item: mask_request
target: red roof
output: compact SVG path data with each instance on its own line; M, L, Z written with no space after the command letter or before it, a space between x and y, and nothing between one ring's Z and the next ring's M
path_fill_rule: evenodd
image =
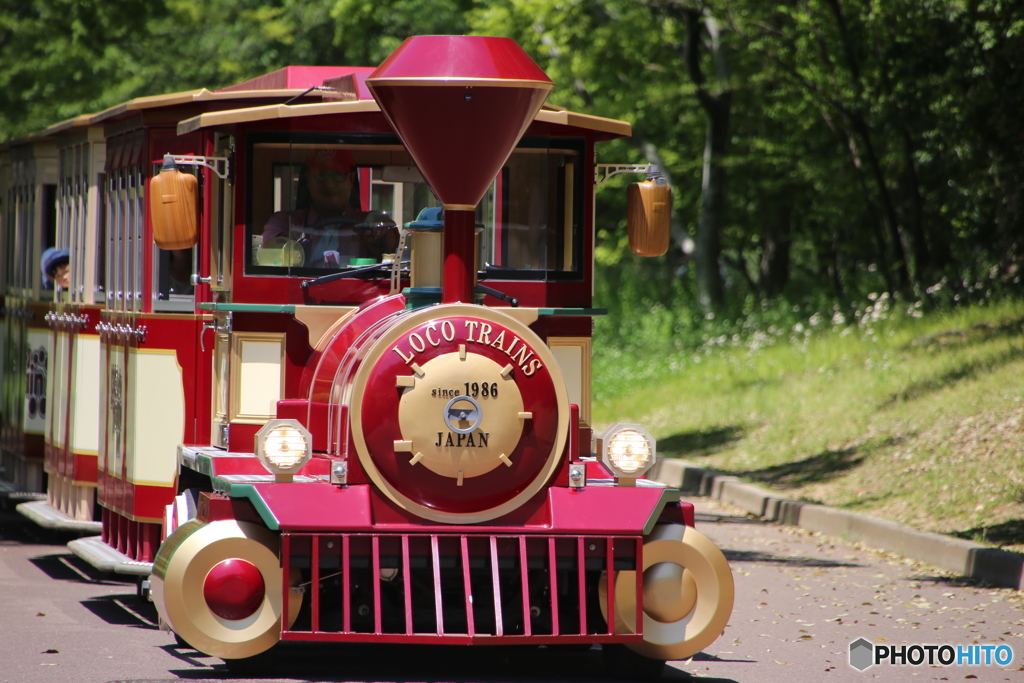
M374 67L316 66L290 66L219 90L225 92L248 90L271 90L304 89L323 85L326 80L339 78L347 75L358 74L368 74L373 72Z

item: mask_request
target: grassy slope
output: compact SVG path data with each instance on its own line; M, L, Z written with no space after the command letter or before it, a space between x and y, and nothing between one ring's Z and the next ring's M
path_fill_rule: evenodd
M788 328L713 339L696 352L649 348L595 355L595 425L601 428L613 421L634 421L645 425L659 441L658 450L663 457L682 457L780 491L789 496L868 513L928 530L949 533L1018 550L1024 549L1024 302L1008 302L922 317L915 309L895 313L882 299L864 311L856 324L816 319Z

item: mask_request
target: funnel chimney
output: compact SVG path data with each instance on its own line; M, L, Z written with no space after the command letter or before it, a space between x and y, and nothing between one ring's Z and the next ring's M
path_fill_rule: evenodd
M417 36L408 39L367 78L366 84L445 210L443 302L472 302L475 271L474 230L475 208L551 91L554 84L514 41L505 38L470 36Z

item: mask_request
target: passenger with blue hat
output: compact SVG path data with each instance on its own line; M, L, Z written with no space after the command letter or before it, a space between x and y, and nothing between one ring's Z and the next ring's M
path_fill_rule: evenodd
M69 265L70 257L68 249L51 247L43 252L40 263L43 285L44 289L53 289L54 283L64 289L68 289L70 285L69 281L70 271Z

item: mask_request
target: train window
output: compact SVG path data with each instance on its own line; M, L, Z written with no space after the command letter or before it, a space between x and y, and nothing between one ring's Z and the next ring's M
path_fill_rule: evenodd
M58 186L57 235L57 246L69 249L70 285L69 300L84 303L102 302L103 274L98 268L103 264L103 241L100 236L103 230L103 203L97 203L90 215L90 194L101 189L105 192L105 175L99 172L95 177L91 175L95 165L97 150L91 143L69 145L60 151L60 174Z
M97 228L92 242L86 249L87 253L95 254L95 263L91 265L93 275L91 283L94 293L93 302L103 304L108 286L106 265L107 261L107 255L105 250L107 225L107 203L105 197L97 203L95 220ZM102 172L97 174L96 184L105 194L107 185L107 174Z
M57 184L42 184L42 200L39 217L41 224L43 239L39 256L40 258L46 249L57 246L57 215L58 197ZM41 294L42 300L52 300L54 293L53 280L47 279ZM43 280L41 270L37 271L33 268L32 270L38 273L39 279ZM37 258L31 263L36 264L41 259Z
M58 198L57 241L59 245L69 249L69 275L72 283L71 300L77 300L76 291L73 285L81 272L76 261L82 252L74 242L77 236L79 187L76 178L78 169L77 156L78 149L74 147L62 151L60 166L60 176L58 186Z
M144 229L144 165L133 163L107 173L106 186L105 228L100 230L107 244L106 264L107 304L111 310L128 311L141 311L143 294L143 267L145 250Z
M385 167L412 163L404 149L393 139L358 140L364 144L339 144L332 142L311 140L256 143L250 149L250 200L248 218L250 248L246 266L250 274L318 276L325 274L325 270L345 270L393 260L402 219L421 208L414 203L437 204L426 188L419 192L409 184L385 182L381 176Z
M120 281L121 229L121 213L122 205L120 197L121 172L112 170L107 177L106 208L107 231L105 231L107 242L107 269L106 280L108 284L107 295L107 307L113 310L119 310L122 297Z
M232 274L232 267L233 203L232 187L227 180L218 178L213 180L210 190L211 199L212 233L211 245L212 249L210 264L211 288L216 291L226 291L230 289ZM217 139L217 149L215 156L221 157L232 156L234 142L232 136L222 136Z
M504 279L562 280L578 278L582 252L582 175L579 171L583 142L560 139L524 139L512 153L477 209L485 228L481 237L479 261L482 279Z
M363 266L392 261L401 228L426 216L438 221L437 212L424 214L424 210L441 206L406 151L394 137L343 136L329 139L306 136L291 138L269 135L250 142L248 158L249 201L247 219L250 248L247 253L246 272L251 275L278 275L319 276L328 271L353 271L354 276ZM526 139L514 151L476 209L480 233L479 267L483 278L552 280L578 278L582 251L582 174L578 172L584 142L564 139Z
M131 270L132 275L130 286L133 293L131 310L138 312L142 310L144 291L144 256L146 245L144 238L145 213L144 182L141 167L137 167L132 175L130 197L133 221L132 225L133 229L132 239L134 244L133 255L133 266Z
M191 312L194 307L194 286L191 282L191 273L197 272L194 262L196 247L180 249L161 249L154 242L152 246L153 256L153 311L168 311ZM201 167L191 166L181 166L178 170L184 173L190 173L199 177L201 188L203 174L197 171ZM151 171L156 176L160 171L161 164L154 164Z
M194 287L190 281L193 265L194 248L171 250L164 250L154 245L154 262L155 296L153 304L153 311L184 311L191 312L193 308Z

